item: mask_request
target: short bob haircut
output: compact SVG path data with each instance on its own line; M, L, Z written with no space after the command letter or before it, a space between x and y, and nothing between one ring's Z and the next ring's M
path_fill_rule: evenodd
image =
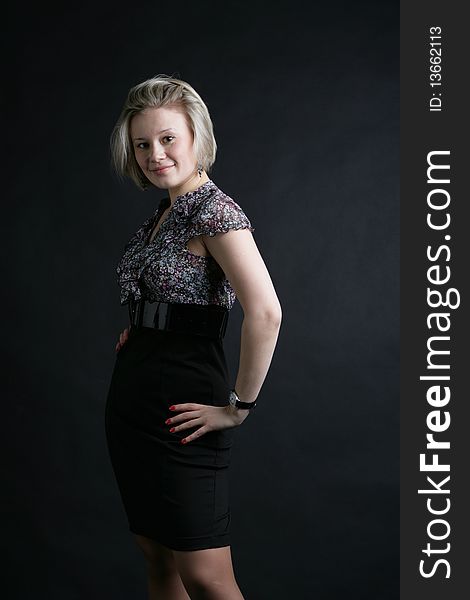
M112 164L119 178L126 176L130 177L140 190L145 191L151 184L140 168L135 158L134 151L130 135L130 124L133 116L147 108L171 107L178 108L186 115L189 126L193 134L193 147L198 166L203 168L208 174L215 161L217 146L213 131L213 125L206 105L198 93L185 81L163 74L159 74L135 86L130 89L118 120L111 134L110 143Z

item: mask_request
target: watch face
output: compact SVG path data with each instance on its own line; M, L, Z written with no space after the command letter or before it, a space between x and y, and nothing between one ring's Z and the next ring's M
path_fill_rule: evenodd
M236 397L232 390L229 396L229 401L231 405L235 407L236 405Z

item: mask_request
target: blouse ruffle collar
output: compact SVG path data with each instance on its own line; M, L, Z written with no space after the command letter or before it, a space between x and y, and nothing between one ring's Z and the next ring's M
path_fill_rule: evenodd
M196 189L176 197L171 211L174 215L175 219L179 221L188 219L195 211L202 201L209 197L217 188L213 181L210 179ZM166 198L165 208L169 206L170 202L169 198Z
M170 197L166 197L161 200L158 208L152 217L147 220L131 239L126 246L124 254L117 267L118 283L121 288L120 301L121 305L126 304L131 296L138 301L142 296L139 280L143 271L158 250L156 245L158 234L150 244L146 242L155 223L161 213L171 204ZM180 223L189 220L204 200L212 195L218 189L213 181L210 179L195 190L190 191L177 197L164 222L165 224L173 219Z

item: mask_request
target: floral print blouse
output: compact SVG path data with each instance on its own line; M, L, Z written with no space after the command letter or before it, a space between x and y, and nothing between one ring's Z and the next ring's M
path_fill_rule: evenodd
M186 244L192 237L203 234L214 236L219 232L226 232L230 229L248 228L252 233L255 229L242 209L234 200L223 192L210 179L195 190L176 197L172 207L160 225L154 238L150 241L151 233L163 213L171 204L169 197L163 198L154 214L145 221L124 247L124 253L118 264L116 271L120 288L120 305L128 304L130 296L137 300L144 298L151 302L157 301L178 303L215 304L231 309L236 299L235 293L221 268L212 256L197 255L189 250Z

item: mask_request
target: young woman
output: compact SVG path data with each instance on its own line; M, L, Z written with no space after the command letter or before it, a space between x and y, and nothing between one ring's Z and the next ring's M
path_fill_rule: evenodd
M130 324L120 335L106 406L106 432L109 454L131 531L146 560L150 599L180 600L204 598L232 600L243 598L234 576L230 548L230 513L228 471L234 434L253 409L272 360L282 318L281 307L268 272L252 235L254 228L240 206L207 176L215 160L216 146L211 119L204 101L188 83L162 74L131 88L111 137L111 153L117 174L130 177L141 189L153 188L166 189L168 194L128 242L117 267L121 306L128 304ZM243 309L239 371L232 387L222 344L228 316L237 296Z

